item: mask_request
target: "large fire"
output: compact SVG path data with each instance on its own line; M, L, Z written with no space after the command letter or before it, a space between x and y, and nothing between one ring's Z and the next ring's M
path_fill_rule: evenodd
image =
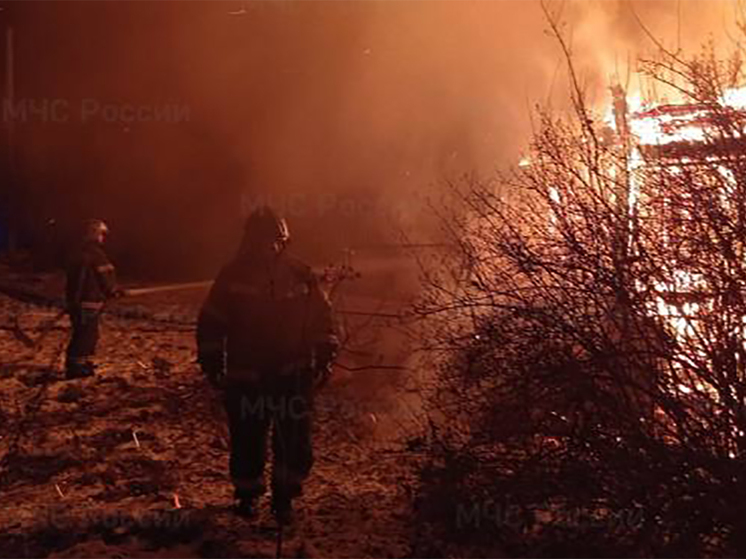
M680 142L697 143L706 141L710 130L714 105L705 103L655 104L647 102L638 94L626 96L627 117L630 131L640 147L658 146ZM746 117L746 87L725 89L717 103L723 109L741 112ZM617 120L613 107L609 107L604 116L604 120L612 129L617 130Z
M716 166L723 176L733 178L726 167L717 164L725 149L729 153L745 154L741 140L746 134L746 87L727 89L716 103L645 104L639 96L626 97L621 105L617 100L605 115L605 121L620 138L624 133L618 124L625 123L629 141L628 165L630 173L629 190L630 207L636 212L645 211L645 200L639 199L640 182L646 179L638 171L647 166L666 167L670 173L680 172L683 165L702 163ZM686 294L703 291L702 278L685 270L675 269L671 272L672 281L654 286L658 295L650 313L663 318L677 338L682 341L692 340L701 335L699 325L703 313L709 312L711 304L707 299L687 300ZM683 394L705 394L717 402L719 398L716 389L699 381L677 383L677 389ZM726 114L735 126L728 138L719 137L715 119L717 114ZM620 108L626 112L622 115L618 114Z
M677 145L696 148L719 134L715 124L716 114L727 113L732 122L746 124L746 87L726 89L716 103L689 103L653 105L644 103L638 95L626 99L628 128L638 149L644 153L654 152L658 156L672 155L676 158L686 157L685 153L665 148ZM616 131L616 119L611 108L604 119ZM738 132L746 133L746 128Z

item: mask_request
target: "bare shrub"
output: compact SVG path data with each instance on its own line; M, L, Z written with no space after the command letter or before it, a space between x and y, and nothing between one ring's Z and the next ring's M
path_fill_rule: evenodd
M452 250L425 269L426 293L418 309L426 329L427 348L438 360L439 386L430 405L445 420L436 433L438 460L425 473L426 490L420 503L424 519L445 524L467 542L498 542L513 555L693 555L746 554L746 266L746 112L728 103L728 88L742 80L741 59L718 62L709 50L691 61L663 50L658 60L643 62L643 72L686 95L686 105L664 108L630 121L621 109L613 132L589 110L576 79L572 93L574 112L568 119L540 111L526 164L493 183L468 178L452 188L458 205L442 219ZM651 143L641 141L634 128L659 122L673 126ZM499 503L492 513L464 514L466 503ZM675 127L687 125L698 129L696 138ZM455 500L443 508L444 494Z

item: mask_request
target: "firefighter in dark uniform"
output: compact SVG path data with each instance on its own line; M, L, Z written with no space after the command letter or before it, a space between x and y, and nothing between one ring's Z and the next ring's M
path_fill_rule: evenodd
M292 499L300 495L303 481L310 471L313 459L311 441L313 393L316 386L327 377L336 354L337 345L331 307L310 267L288 256L284 250L289 238L287 224L268 208L259 208L247 218L242 245L237 256L221 270L200 313L197 330L198 358L204 372L213 385L223 387L231 437L230 473L235 489L238 513L247 516L254 514L258 498L265 492L264 475L267 440L271 427L273 460L271 485L273 514L281 522L290 522L292 510Z
M109 229L102 220L92 219L86 223L83 242L70 259L67 269L66 298L66 305L72 328L72 335L66 352L66 379L72 379L91 376L96 372L93 360L98 339L99 327L99 318L107 298L122 296L125 292L117 287L114 267L103 250L103 244Z

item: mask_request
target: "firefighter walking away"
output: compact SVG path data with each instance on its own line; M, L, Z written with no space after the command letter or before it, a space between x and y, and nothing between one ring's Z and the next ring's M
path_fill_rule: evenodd
M66 308L71 322L72 334L66 351L66 379L73 379L91 376L95 374L95 365L93 361L99 334L99 319L107 298L122 296L125 292L117 287L114 267L104 251L103 246L108 230L107 225L100 219L91 219L86 222L82 243L78 246L68 264L66 290Z
M310 267L289 256L284 249L290 239L287 224L271 208L258 208L247 218L242 244L236 257L221 270L200 313L197 330L198 359L205 374L212 384L223 388L231 439L230 471L239 514L249 516L255 513L258 499L265 491L264 472L268 438L271 431L273 461L271 483L273 513L280 524L290 522L292 515L292 500L301 494L302 483L309 473L313 462L311 440L313 391L329 374L338 346L330 304Z

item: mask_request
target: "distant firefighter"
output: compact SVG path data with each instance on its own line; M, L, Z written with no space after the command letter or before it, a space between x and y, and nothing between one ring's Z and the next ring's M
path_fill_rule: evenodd
M66 360L66 379L72 379L91 376L96 372L93 360L98 339L99 318L107 299L123 295L124 291L117 287L114 267L103 250L103 245L109 228L102 220L92 219L86 222L83 241L70 259L67 270L66 299L66 306L72 326L72 335L67 349Z
M288 256L285 251L289 238L287 223L268 208L259 208L247 218L242 245L236 257L220 272L199 316L197 332L198 358L204 372L213 385L223 387L231 438L230 470L239 514L250 516L255 512L257 500L265 492L264 475L267 440L271 426L274 463L272 470L272 510L279 523L291 521L292 500L301 494L302 483L311 470L313 458L311 440L313 393L318 383L328 375L338 347L330 304L310 267Z

